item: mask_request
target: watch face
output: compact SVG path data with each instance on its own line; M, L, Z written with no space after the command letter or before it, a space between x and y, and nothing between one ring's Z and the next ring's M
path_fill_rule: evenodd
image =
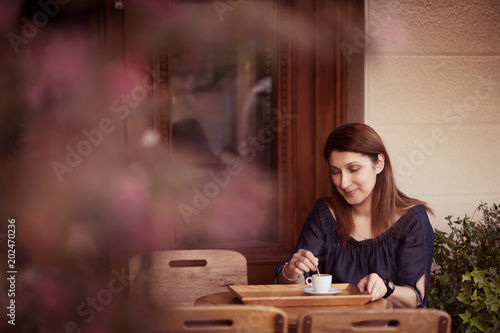
M384 281L386 285L387 291L383 298L386 298L390 296L395 290L395 286L393 282L394 281L392 281L388 279L384 279Z

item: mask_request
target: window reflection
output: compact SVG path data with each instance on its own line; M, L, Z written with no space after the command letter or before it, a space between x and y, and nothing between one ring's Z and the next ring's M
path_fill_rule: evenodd
M211 2L191 4L178 3L173 7L179 7L185 17L195 23L187 27L189 34L182 45L175 45L169 48L171 75L173 141L186 139L187 127L191 126L193 131L192 135L198 138L206 136L207 141L202 148L211 150L201 155L210 162L224 152L230 151L242 153L242 143L265 126L271 115L271 71L272 43L270 31L273 8L272 2L264 1L249 1L248 4L241 3L231 11L220 12L216 10ZM261 149L253 162L269 170L271 159L262 157L270 154L271 146L265 142L265 149ZM175 128L182 128L183 136L176 136Z
M274 133L262 135L262 130L270 128L272 116L272 72L273 44L272 23L274 6L272 1L245 1L222 15L215 10L212 2L202 3L176 3L171 10L180 14L188 24L182 28L187 37L181 42L169 43L168 49L171 95L172 147L178 155L197 165L197 171L191 179L187 180L187 190L181 194L183 222L177 226L175 243L184 246L203 246L214 243L220 246L224 244L269 242L275 238L275 214L274 189L272 178Z

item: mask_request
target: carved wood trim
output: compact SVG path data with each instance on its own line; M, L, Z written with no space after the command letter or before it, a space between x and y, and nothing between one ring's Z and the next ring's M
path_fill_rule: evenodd
M291 25L292 15L292 2L288 0L282 0L277 3L276 15L276 32L275 30L277 55L276 64L276 101L277 113L287 124L281 128L278 134L278 140L276 140L277 163L278 203L278 212L277 221L279 221L279 232L278 239L280 243L280 250L278 254L284 258L288 257L293 246L292 228L289 227L294 224L295 190L295 172L294 163L295 151L293 143L293 139L296 135L296 112L292 102L292 86L293 50L292 35L289 29Z
M172 140L172 123L171 119L172 111L172 96L170 80L170 65L168 53L166 49L162 47L153 48L152 57L152 63L153 69L159 68L159 72L154 70L155 75L161 74L161 83L154 89L153 94L154 115L153 116L153 127L155 132L159 134L162 145L169 147Z

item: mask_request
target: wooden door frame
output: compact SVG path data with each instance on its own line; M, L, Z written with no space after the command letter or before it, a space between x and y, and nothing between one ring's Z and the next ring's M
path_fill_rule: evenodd
M353 40L352 32L354 27L364 28L364 2L360 0L353 1L343 0L330 1L320 0L305 1L295 0L275 0L276 31L273 85L273 107L279 116L293 120L286 126L281 127L276 134L276 171L279 201L276 218L278 231L275 239L267 245L236 247L230 248L244 254L248 260L249 284L273 283L273 266L291 256L303 224L313 206L316 199L329 194L329 177L322 155L322 146L327 135L337 126L349 119L347 112L357 114L361 113L363 90L363 52L356 54L354 62L349 63L339 47L340 42ZM116 53L124 49L124 23L123 9L114 9L114 0L109 0L101 13L100 34L109 53ZM154 105L152 125L156 132L160 134L163 144L170 145L172 130L169 107L171 92L166 79L153 92ZM168 55L160 50L154 50L151 61L153 68L158 64L161 72L169 73ZM111 252L110 267L119 268L126 266L129 256L122 248ZM298 21L305 21L314 32L315 37L308 41L299 40L302 27ZM338 25L323 13L326 11L340 20L341 16L352 18L347 27ZM333 29L331 44L325 44L322 38L322 29ZM175 249L173 239L169 244L165 244L166 249ZM357 101L356 110L351 110L350 101ZM126 141L126 128L123 134Z
M289 227L291 221L295 220L295 187L293 182L295 171L295 150L294 135L296 131L295 112L293 104L293 89L294 85L293 76L293 34L289 32L285 33L279 33L290 26L293 13L293 2L286 0L274 2L275 10L275 21L273 33L276 37L274 48L273 83L274 90L273 105L273 112L278 118L277 123L285 126L277 126L275 137L275 149L277 153L275 157L278 203L276 218L278 224L276 238L267 244L261 244L257 247L245 246L230 248L244 254L247 258L249 265L274 264L289 255L294 241L294 229ZM172 130L171 111L171 92L168 77L161 84L157 86L153 94L154 104L154 116L153 125L156 132L160 135L162 143L167 146L171 143ZM161 71L168 72L170 66L168 52L156 48L153 52L151 67L155 68L159 67ZM175 241L171 238L171 248L176 249ZM205 244L209 248L216 247L218 244Z

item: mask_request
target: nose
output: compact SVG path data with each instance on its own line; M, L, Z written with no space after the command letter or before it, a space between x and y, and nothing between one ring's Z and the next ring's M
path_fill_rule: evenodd
M349 187L352 183L351 178L348 174L344 173L342 173L341 178L341 188L344 190L348 189Z

